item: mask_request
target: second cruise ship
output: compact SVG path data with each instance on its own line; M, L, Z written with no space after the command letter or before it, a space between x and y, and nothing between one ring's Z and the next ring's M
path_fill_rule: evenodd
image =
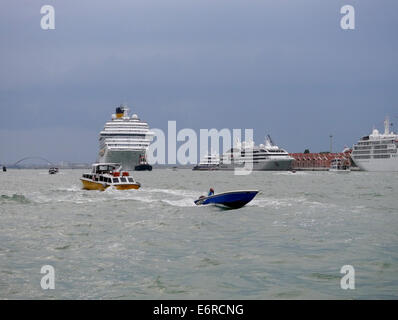
M398 135L393 132L390 132L390 123L388 117L384 120L384 134L379 133L378 129L373 129L372 134L362 137L354 146L351 154L351 158L360 169L367 171L398 171L398 155L397 151L398 147Z
M292 169L292 165L294 158L289 155L288 152L274 144L268 134L265 143L258 146L255 146L253 141L243 142L237 142L235 147L223 154L220 160L219 169L222 170L230 170L241 167L244 167L246 163L252 163L253 169L258 171L267 170L277 171L281 170L285 170L287 171Z
M123 170L134 170L135 166L140 164L140 159L146 158L146 152L153 138L154 133L150 131L147 123L140 120L136 114L129 116L129 107L122 105L116 108L116 113L112 115L112 120L106 123L103 130L100 133L99 141L100 145L99 156L98 163L118 163L122 165Z

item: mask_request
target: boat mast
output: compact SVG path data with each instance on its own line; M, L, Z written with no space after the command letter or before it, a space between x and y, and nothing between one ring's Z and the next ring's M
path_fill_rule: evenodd
M390 123L389 118L387 115L384 122L385 130L385 135L389 135L390 131L389 132L390 128Z

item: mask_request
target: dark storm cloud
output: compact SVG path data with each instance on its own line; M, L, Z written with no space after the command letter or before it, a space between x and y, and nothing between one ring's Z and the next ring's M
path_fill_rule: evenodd
M315 151L328 150L329 134L334 133L336 148L352 144L359 136L368 132L373 124L380 125L386 113L396 122L397 110L397 50L398 4L394 1L315 1L216 0L146 1L7 1L0 3L0 106L1 110L0 133L1 161L12 161L33 152L58 160L92 161L96 158L98 133L116 105L124 101L152 127L167 128L167 120L177 120L177 128L254 128L256 142L261 143L266 133L271 133L277 143L293 152L309 148ZM340 29L340 7L347 3L356 8L356 30L344 31ZM56 13L56 30L44 31L40 29L40 7L45 4L54 5Z

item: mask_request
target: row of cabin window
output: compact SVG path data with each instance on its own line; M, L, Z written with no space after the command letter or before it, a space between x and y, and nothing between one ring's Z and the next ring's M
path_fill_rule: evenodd
M101 182L114 183L119 183L119 178L120 180L120 182L128 182L132 183L134 182L133 178L129 177L111 178L100 176L99 179L95 179ZM94 176L88 175L84 175L84 178L93 179L94 181Z
M128 182L132 183L134 182L133 178L129 177L121 177L119 178L113 178L112 179L112 184L113 183L119 183L119 179L120 179L120 182L124 183ZM108 181L104 181L110 183L111 183L110 179L112 178L106 178L107 177L105 177L103 178L107 180Z

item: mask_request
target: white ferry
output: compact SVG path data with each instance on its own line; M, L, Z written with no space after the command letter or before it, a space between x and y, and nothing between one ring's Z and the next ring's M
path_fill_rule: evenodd
M398 135L393 132L390 132L390 124L389 119L387 116L384 122L384 134L379 133L378 129L373 129L371 134L363 137L353 146L353 150L351 154L351 157L354 162L361 170L370 171L398 171L398 156L397 152L398 144Z

